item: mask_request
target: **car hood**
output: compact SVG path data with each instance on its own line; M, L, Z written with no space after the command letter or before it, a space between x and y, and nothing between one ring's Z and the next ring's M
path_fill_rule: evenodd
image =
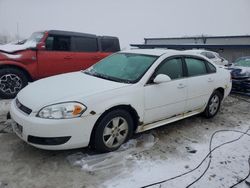
M117 89L123 87L129 86L130 84L121 83L107 80L89 75L82 72L72 72L74 73L69 73L51 77L39 80L30 84L20 91L17 96L18 99L21 103L34 111L40 110L44 106L56 103L62 102L66 102L70 97L70 101L79 99L84 100L85 97L111 90Z
M230 70L231 70L231 74L233 78L245 78L250 77L250 67L234 66L232 66L227 69Z
M27 41L29 42L25 42L24 44L17 44L9 43L4 45L0 45L0 51L7 53L14 53L18 51L27 50L25 49L35 48L36 46L36 42L32 41Z

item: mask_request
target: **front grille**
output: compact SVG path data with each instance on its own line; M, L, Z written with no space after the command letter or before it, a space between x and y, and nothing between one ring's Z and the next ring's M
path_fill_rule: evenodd
M25 106L21 103L20 102L17 98L16 101L16 105L20 110L28 115L33 111L29 108Z
M250 77L236 77L232 76L232 79L235 80L244 81L248 81L248 80Z
M66 143L71 138L70 136L58 137L40 137L29 135L28 136L28 142L33 143L31 144L46 145L52 145L50 146L57 145L61 145Z

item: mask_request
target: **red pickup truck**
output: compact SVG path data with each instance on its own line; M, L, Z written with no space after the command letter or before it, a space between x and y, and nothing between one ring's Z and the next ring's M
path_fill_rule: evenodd
M55 30L49 30L51 31L36 32L32 34L30 38L21 43L13 44L0 45L0 98L14 98L18 92L30 82L42 78L58 74L86 69L103 58L115 52L120 50L120 45L117 37L105 36L98 36L90 34Z

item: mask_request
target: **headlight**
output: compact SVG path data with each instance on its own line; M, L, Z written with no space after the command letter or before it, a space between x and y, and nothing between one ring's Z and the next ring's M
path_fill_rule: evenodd
M62 119L75 118L81 116L83 113L87 108L83 104L76 102L64 102L66 103L61 103L47 106L43 108L38 112L37 117L49 119Z

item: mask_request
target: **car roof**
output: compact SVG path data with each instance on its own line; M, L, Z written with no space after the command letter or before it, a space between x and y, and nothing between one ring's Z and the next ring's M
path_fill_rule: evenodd
M157 56L168 55L166 56L181 55L191 55L199 57L205 57L196 52L191 50L180 50L164 49L132 49L130 50L121 51L121 53L131 53L147 55Z
M61 35L68 36L81 37L94 38L98 38L98 37L102 39L118 39L118 37L112 36L98 36L94 34L85 33L77 32L70 31L56 30L49 30L47 31L49 34L56 35Z
M165 49L133 49L129 50L121 51L123 53L130 53L141 54L145 55L160 56L164 54L175 54L181 52L177 50Z
M202 49L193 49L191 50L184 50L188 52L193 52L198 53L205 52L218 53L213 51Z
M96 38L97 36L93 34L84 33L76 32L69 31L57 30L49 30L49 32L48 30L49 34L61 35L68 36L74 36L78 37L77 36L81 37Z

